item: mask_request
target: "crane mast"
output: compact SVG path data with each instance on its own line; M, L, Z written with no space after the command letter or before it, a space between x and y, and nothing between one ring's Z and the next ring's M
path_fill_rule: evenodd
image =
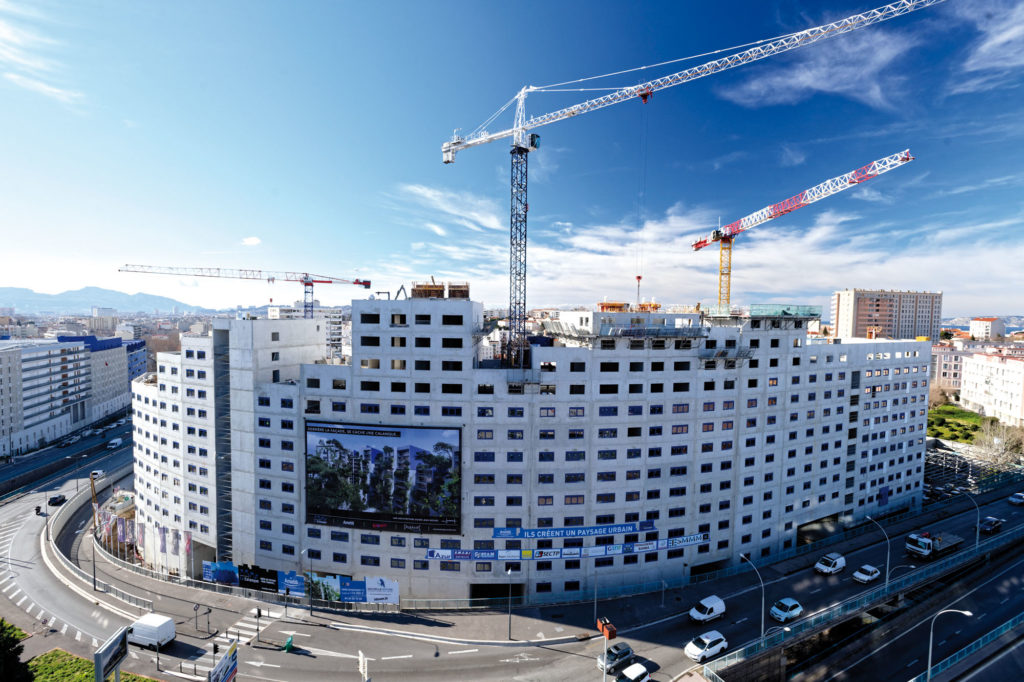
M351 284L369 289L372 283L368 280L354 279L352 280L334 277L300 272L270 271L255 269L238 269L137 265L128 264L118 270L122 272L126 272L201 277L209 277L251 280L262 280L272 283L278 280L303 283L304 293L304 318L313 319L313 285L340 283Z
M876 160L865 166L825 181L781 202L769 205L747 216L714 231L709 235L692 243L695 252L717 241L720 245L719 262L718 305L729 309L731 294L731 255L733 242L740 233L850 188L912 161L914 157L907 150Z
M524 368L528 347L525 331L526 295L527 178L527 154L539 146L539 135L527 133L536 128L639 97L645 102L655 92L679 85L878 23L945 1L941 0L902 0L831 23L783 36L715 60L647 82L619 89L611 93L545 114L527 118L525 108L527 94L545 89L532 86L523 87L515 96L516 107L513 127L494 133L482 129L464 137L456 134L442 145L442 161L447 164L453 163L458 151L512 137L511 166L509 351L506 355L506 366L520 370Z

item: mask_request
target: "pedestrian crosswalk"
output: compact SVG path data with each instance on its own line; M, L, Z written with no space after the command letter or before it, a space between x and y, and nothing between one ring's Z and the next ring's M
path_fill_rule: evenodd
M259 607L261 616L257 619L257 608L253 607L245 615L205 645L203 655L192 661L197 665L196 670L201 672L214 666L218 657L224 653L233 641L237 641L239 645L243 645L256 639L260 633L284 615L283 611L271 610L266 607ZM213 647L215 643L220 647L217 655L213 655Z

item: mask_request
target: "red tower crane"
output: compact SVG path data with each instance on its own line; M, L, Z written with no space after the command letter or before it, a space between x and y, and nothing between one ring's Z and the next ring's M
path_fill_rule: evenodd
M367 289L372 286L369 280L349 279L298 272L268 271L253 269L235 269L137 265L128 264L118 270L122 272L128 272L185 276L229 278L251 280L264 280L273 284L276 280L302 282L304 289L304 318L309 319L313 318L313 284L353 284Z

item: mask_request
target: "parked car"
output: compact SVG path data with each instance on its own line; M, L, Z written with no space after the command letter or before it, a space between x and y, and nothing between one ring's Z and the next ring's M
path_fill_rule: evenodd
M69 445L74 444L80 441L82 437L79 435L74 435L67 439L67 441Z
M105 473L103 469L93 470L90 474L90 479L99 479L104 477Z
M64 448L68 447L71 443L69 439L66 439L59 442L58 445L59 448Z
M635 663L622 671L616 679L620 682L651 682L651 678L645 666L640 663Z
M618 642L609 647L607 651L607 666L605 661L606 657L605 653L603 652L597 656L597 668L600 670L613 673L629 664L636 657L629 644L622 642Z
M1001 530L1004 520L990 516L983 518L979 526L979 529L982 534L993 534Z
M880 577L880 570L874 566L865 564L863 565L854 572L852 579L857 582L865 584L872 582Z
M685 647L684 651L687 656L698 663L702 663L711 657L725 650L728 645L724 636L716 630L712 630L701 635L690 641Z
M689 612L690 619L696 622L705 623L723 616L726 610L725 604L723 600L715 595L711 595L700 600Z
M845 557L838 553L832 552L824 556L815 564L814 569L817 572L824 575L831 575L836 574L844 570L846 566L846 562Z
M782 623L798 618L803 612L802 606L794 599L787 597L776 601L770 610L769 615L775 620Z
M48 506L60 506L66 502L66 496L63 494L52 495L48 500Z
M1008 498L1009 503L1013 505L1024 505L1024 492L1015 493Z

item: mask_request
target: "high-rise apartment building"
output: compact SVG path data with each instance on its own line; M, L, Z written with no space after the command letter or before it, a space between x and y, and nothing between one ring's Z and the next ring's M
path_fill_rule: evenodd
M183 337L182 352L158 354L158 371L134 383L135 472L139 520L147 525L145 560L160 569L188 572L187 558L155 550L151 524L192 535L201 555L263 568L398 580L403 597L482 597L507 595L510 569L515 593L537 598L585 599L595 585L634 584L735 565L742 554L766 558L837 522L919 505L923 476L930 342L810 338L806 326L821 313L810 306L753 306L743 314L715 317L692 313L571 311L544 323L545 340L532 346L528 368L514 371L479 357L485 330L480 302L442 296L353 302L353 352L348 362L328 361L318 320L216 320L212 337Z
M841 338L877 338L910 339L923 336L938 341L941 325L942 292L924 292L848 289L833 293L831 301L831 335Z

